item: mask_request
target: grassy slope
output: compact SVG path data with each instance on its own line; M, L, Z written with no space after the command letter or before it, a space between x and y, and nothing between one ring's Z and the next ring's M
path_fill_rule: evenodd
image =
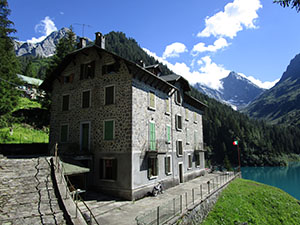
M271 225L282 224L300 224L300 205L299 201L280 189L252 181L241 179L237 179L228 186L222 193L215 206L206 219L202 224L206 225L219 224L261 224Z
M13 123L13 132L11 136L9 127L0 129L0 143L41 143L48 142L48 138L49 138L48 132L47 132L43 130L35 129L31 126L26 124ZM41 108L41 104L35 101L32 101L27 98L20 98L19 103L17 106L14 110L15 111L20 109L37 108Z

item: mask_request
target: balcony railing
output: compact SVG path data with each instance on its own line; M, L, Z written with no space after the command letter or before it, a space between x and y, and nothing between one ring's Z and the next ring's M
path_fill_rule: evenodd
M171 143L168 143L166 139L159 139L155 141L155 145L154 145L150 143L149 142L146 150L147 154L148 153L165 154L170 148L171 150Z

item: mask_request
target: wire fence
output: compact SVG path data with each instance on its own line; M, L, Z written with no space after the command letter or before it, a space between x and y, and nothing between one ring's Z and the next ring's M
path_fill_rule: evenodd
M157 208L136 217L136 221L138 225L158 225L163 224L177 216L183 214L187 209L192 208L199 204L208 197L216 192L222 187L227 184L235 178L240 175L240 173L232 172L226 172L219 175L196 187L191 189L190 191L178 196L178 197L174 198L166 203L157 207Z
M24 144L41 143L48 143L49 141L49 137L45 135L46 136L41 136L37 135L37 136L32 135L32 136L25 135L19 134L21 135L14 135L14 137L9 136L1 134L0 135L0 143L3 144Z

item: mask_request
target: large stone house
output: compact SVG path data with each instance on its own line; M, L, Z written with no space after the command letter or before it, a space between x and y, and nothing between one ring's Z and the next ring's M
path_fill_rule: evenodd
M164 187L167 188L189 180L205 173L205 164L203 142L202 116L205 105L187 94L190 89L188 82L183 78L175 74L162 76L157 65L147 67L138 65L104 49L104 43L102 35L98 31L94 45L81 48L66 56L62 62L51 75L43 82L42 87L52 93L52 99L50 129L50 149L58 142L60 155L79 161L90 169L87 179L87 188L91 188L127 199L137 199L143 197L159 182L163 182Z

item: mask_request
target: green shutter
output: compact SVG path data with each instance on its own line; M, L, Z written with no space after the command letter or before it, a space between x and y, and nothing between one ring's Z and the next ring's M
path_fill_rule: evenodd
M170 108L169 99L166 99L166 112L169 113L170 113Z
M104 124L104 140L113 140L114 136L114 121L112 120L110 121L105 121Z
M150 150L156 150L156 144L155 129L155 123L150 122L149 127L150 131L149 129L149 136L150 136L149 138Z

